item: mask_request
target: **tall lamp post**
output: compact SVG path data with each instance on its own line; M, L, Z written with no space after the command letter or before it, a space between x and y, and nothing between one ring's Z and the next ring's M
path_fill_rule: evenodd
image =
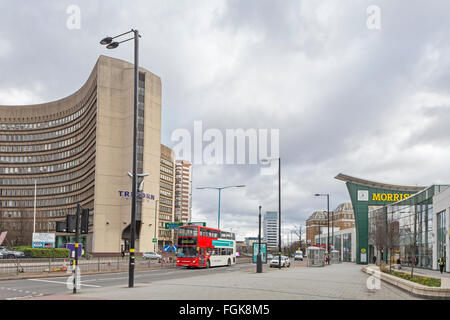
M257 264L257 273L262 273L262 265L261 246L261 208L263 207L259 206L259 226L258 241L258 245Z
M279 258L279 269L281 269L281 158L270 158L268 159L262 159L261 162L264 163L268 163L274 160L278 160L278 203L279 211L278 209L279 221L279 233L278 238L279 242L278 244L279 250L278 254Z
M230 185L232 186L218 187L199 187L195 189L199 189L201 190L206 189L214 189L219 191L219 195L218 210L218 229L220 229L220 220L221 196L221 192L223 189L230 188L234 187L239 188L245 187L245 185Z
M328 255L330 255L330 245L329 236L330 238L329 228L330 224L329 223L329 194L315 194L315 196L326 196L327 198L327 233L327 247ZM328 264L330 264L329 258L328 260ZM334 235L334 232L333 233Z
M134 254L135 246L136 218L136 204L137 182L137 118L138 114L137 110L138 100L138 69L139 53L138 55L139 47L139 38L140 36L138 30L132 29L129 31L113 37L106 37L100 41L100 44L106 45L106 48L111 49L117 48L119 44L127 41L134 40L134 114L133 137L133 161L132 184L132 199L131 212L130 235L130 250L129 273L129 287L134 287L134 274L135 258ZM114 41L112 40L130 33L134 33L133 37L120 41Z

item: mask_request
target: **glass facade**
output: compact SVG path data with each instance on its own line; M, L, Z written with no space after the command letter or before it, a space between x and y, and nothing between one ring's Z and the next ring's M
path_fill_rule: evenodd
M400 258L400 264L411 265L422 268L432 269L433 263L433 196L448 186L445 185L434 185L426 189L405 199L369 212L369 245L375 247L374 254L382 249L390 258L396 264Z
M437 257L438 259L442 257L446 258L446 212L445 210L440 212L437 215ZM447 268L446 265L445 268Z

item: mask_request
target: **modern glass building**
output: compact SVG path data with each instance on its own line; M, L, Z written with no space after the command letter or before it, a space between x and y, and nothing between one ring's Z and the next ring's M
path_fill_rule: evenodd
M381 251L384 260L393 259L396 263L398 259L404 264L427 269L437 269L437 259L441 257L448 257L447 249L448 245L447 218L450 205L449 199L439 200L436 196L450 190L448 185L434 185L405 199L369 212L369 246L374 248L368 251L373 255L381 256Z
M377 255L383 250L383 259L400 259L400 263L428 269L437 269L437 258L447 256L446 251L447 244L446 219L447 214L446 210L441 210L437 213L434 205L436 200L435 196L448 189L448 185L434 185L401 201L387 205L375 210L369 211L369 247L373 247L373 250L369 250L372 256ZM447 202L447 208L450 206ZM442 206L442 202L438 204Z
M432 269L438 269L437 262L438 258L444 257L448 267L450 252L449 237L450 223L449 219L450 211L450 190L449 185L433 185L429 187L396 185L376 182L339 174L336 179L346 182L355 215L356 227L356 263L361 264L371 263L374 256L387 262L391 259L396 263L399 258L402 264L413 264L418 267Z

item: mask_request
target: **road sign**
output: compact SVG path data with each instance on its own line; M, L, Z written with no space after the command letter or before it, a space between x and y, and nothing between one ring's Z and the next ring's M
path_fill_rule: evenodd
M188 226L192 225L196 225L206 227L206 222L190 222L186 223L180 222L169 222L165 223L165 229L177 229L181 226L188 225Z
M180 226L184 224L181 222L167 222L169 223L165 223L165 229L178 229L179 227Z
M157 238L153 238L152 241L154 243L158 242L157 241Z
M35 248L54 248L55 246L55 234L53 233L33 233L32 236L32 247Z

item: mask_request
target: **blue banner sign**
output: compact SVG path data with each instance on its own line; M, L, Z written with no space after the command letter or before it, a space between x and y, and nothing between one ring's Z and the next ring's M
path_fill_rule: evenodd
M232 241L220 240L212 240L212 245L215 247L233 247L233 243Z

